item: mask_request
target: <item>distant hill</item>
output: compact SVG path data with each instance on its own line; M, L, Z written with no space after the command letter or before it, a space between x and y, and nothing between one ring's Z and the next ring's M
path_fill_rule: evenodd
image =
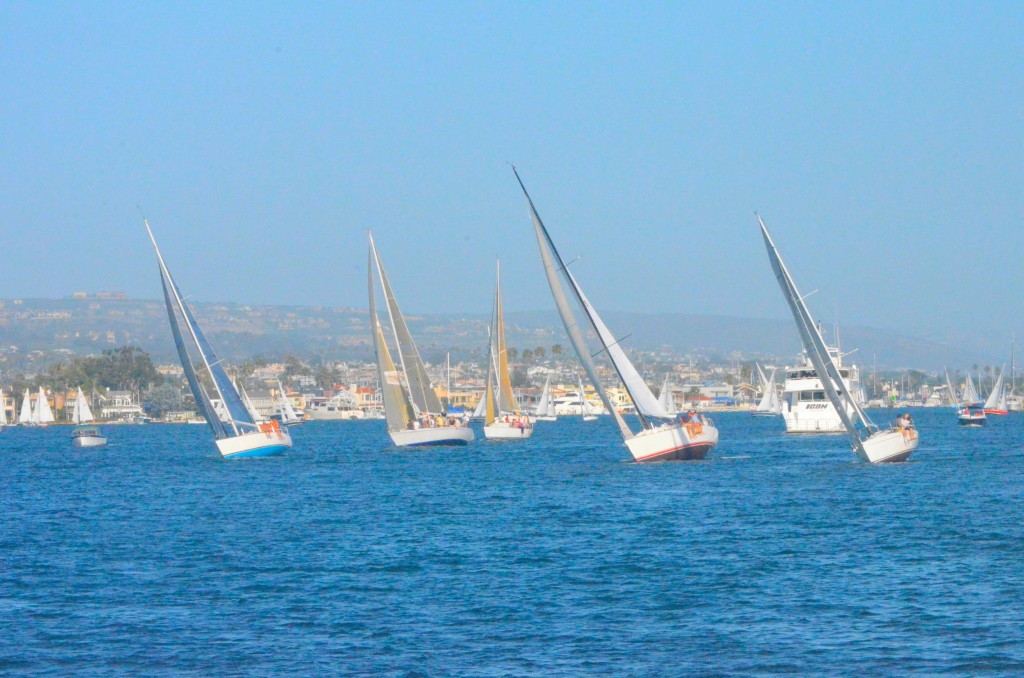
M9 353L14 346L19 354L37 350L87 354L126 344L138 344L163 363L177 360L162 300L106 299L0 299L0 343ZM193 306L201 324L223 357L232 361L261 354L270 357L292 354L302 357L320 356L326 359L369 359L371 354L366 309L295 306L265 306L224 303L197 303ZM645 314L608 311L604 318L628 349L681 356L691 353L726 359L732 356L776 358L788 363L799 352L800 342L792 323L787 320L677 314ZM944 365L998 364L1001 360L970 347L948 345L879 329L849 326L841 328L843 350L860 349L851 359L867 367L875 356L879 366L938 370ZM488 315L409 315L407 319L426 360L437 361L450 349L456 355L481 352L486 347ZM571 349L555 311L507 313L509 345L524 350L561 344L568 353Z

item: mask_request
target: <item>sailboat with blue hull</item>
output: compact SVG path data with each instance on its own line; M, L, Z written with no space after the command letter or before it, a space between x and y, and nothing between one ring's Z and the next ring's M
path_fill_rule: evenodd
M185 302L167 267L147 221L146 228L155 249L159 265L165 302L173 336L186 378L197 404L213 433L218 450L224 458L270 456L283 453L292 446L291 435L274 420L257 420L247 407Z

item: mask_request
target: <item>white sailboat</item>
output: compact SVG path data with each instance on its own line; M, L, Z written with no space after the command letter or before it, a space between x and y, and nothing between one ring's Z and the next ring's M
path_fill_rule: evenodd
M678 459L702 459L718 443L718 430L708 421L696 421L683 424L675 421L661 406L628 358L620 345L589 302L558 252L518 174L513 168L517 180L527 200L546 276L565 329L582 364L604 405L615 421L627 447L636 461L648 461ZM598 376L596 366L568 297L569 294L583 311L587 325L596 335L604 353L608 356L636 410L642 429L635 435L612 404Z
M19 415L18 418L18 424L24 426L32 426L32 406L29 388L26 388L24 393Z
M6 413L6 406L5 397L2 389L0 389L0 430L1 430L8 425L8 421Z
M444 445L465 444L473 441L475 437L472 430L458 421L447 423L440 401L429 379L425 367L399 308L376 248L371 233L368 266L368 280L371 329L389 436L396 446ZM393 335L398 347L401 375L392 360L376 311L374 269L379 277L384 294Z
M963 395L970 395L969 390L973 390L973 383L969 388L965 387L961 400L957 400L957 393L949 377L948 372L945 372L946 381L953 407L957 414L959 425L967 427L980 427L986 424L987 418L984 409L979 406L980 404L974 401L968 402L962 400ZM968 373L968 381L970 381L970 377Z
M287 426L295 426L304 423L298 416L290 400L286 395L280 380L277 380L278 394L276 406L282 423Z
M497 266L494 308L494 330L491 334L489 344L490 357L487 398L491 404L486 408L483 432L486 439L528 439L533 433L533 422L522 410L512 388L505 339L500 277L500 261Z
M550 386L550 375L548 375L541 395L535 408L534 417L535 421L556 421L557 417L555 410L554 401L551 395Z
M1001 370L991 392L988 396L984 404L984 413L987 415L1007 415L1008 411L1007 396L1003 376L1003 370L1004 366L999 369Z
M821 380L822 385L829 399L842 419L847 430L851 435L851 445L855 454L861 459L872 463L905 461L918 445L920 436L907 419L907 426L882 430L870 420L856 399L856 395L843 386L842 376L821 334L782 260L762 220L758 215L758 220L772 269L792 313L807 354ZM847 408L851 408L856 413L856 419L851 418ZM858 422L862 428L857 428Z
M31 423L36 426L44 427L55 421L54 416L47 399L44 389L40 386L35 407L32 411L32 418Z
M83 393L82 388L78 387L75 403L72 415L72 421L77 425L72 434L73 445L81 448L90 447L100 447L107 445L107 438L101 435L97 426L85 426L93 421L94 417L88 402Z
M763 386L763 393L762 397L755 408L751 413L755 416L777 416L782 414L782 402L779 396L775 383L776 373L774 369L770 377L766 377L758 364L758 370Z
M145 225L153 244L159 265L166 308L174 340L185 375L199 408L213 432L218 450L224 458L268 456L281 454L292 446L290 434L275 421L262 420L252 416L195 319L189 307L185 302L167 267L147 221ZM214 400L219 401L224 417L219 416Z
M598 414L597 414L587 398L581 375L578 375L578 389L580 405L580 411L583 421L593 421L598 418Z

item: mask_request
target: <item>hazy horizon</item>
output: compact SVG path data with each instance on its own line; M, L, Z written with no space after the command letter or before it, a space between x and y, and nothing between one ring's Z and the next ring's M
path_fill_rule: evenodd
M249 299L244 303L363 307L366 302L366 229L370 227L403 307L431 314L490 308L495 255L501 256L507 310L552 309L523 198L507 163L515 162L556 243L599 310L777 319L787 312L766 260L753 212L759 209L802 291L819 290L808 302L821 320L966 341L974 334L1008 340L1024 315L1020 230L1024 92L1019 76L1024 6L1009 3L806 5L695 4L589 5L457 4L426 6L392 3L286 7L224 3L205 6L111 5L5 5L0 8L0 62L5 78L0 120L0 219L9 260L0 273L0 294L6 297L61 297L76 289L130 291L133 296L159 298L159 280L139 209L147 215L178 284L196 298Z

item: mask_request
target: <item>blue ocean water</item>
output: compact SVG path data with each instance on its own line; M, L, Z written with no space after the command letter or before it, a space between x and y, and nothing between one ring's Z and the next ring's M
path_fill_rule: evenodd
M389 447L382 422L316 423L293 429L295 449L280 458L223 461L204 426L107 426L112 444L98 452L73 449L67 427L0 432L0 671L38 674L171 672L196 674L653 675L778 672L847 673L1024 672L1024 449L1024 416L993 417L987 430L960 430L949 410L915 411L923 442L909 464L871 466L856 462L843 437L786 437L781 421L734 413L718 415L722 444L706 462L632 463L610 420L541 422L532 440L401 451Z

